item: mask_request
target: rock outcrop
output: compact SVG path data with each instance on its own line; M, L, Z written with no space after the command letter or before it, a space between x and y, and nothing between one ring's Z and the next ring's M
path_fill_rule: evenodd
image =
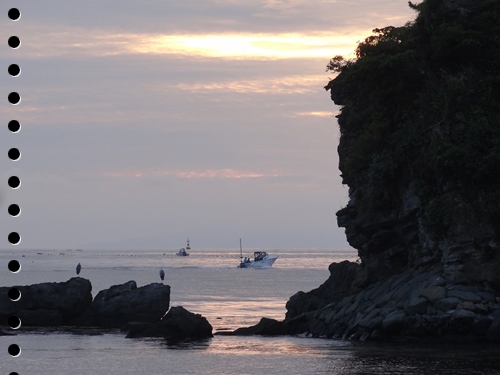
M159 321L154 323L131 323L121 330L128 331L127 338L152 337L161 337L168 341L197 340L204 339L212 337L212 327L206 318L198 314L191 313L181 306L171 307L167 314Z
M92 296L91 292L92 288L90 281L79 277L75 277L65 282L57 283L43 283L26 286L15 286L21 293L21 298L17 301L13 301L8 297L8 293L11 287L0 287L0 325L7 326L9 317L16 316L21 319L23 326L59 326L68 324L70 320L78 316L89 307L92 301Z
M191 313L182 307L170 307L170 286L158 283L137 287L135 280L114 286L99 292L92 301L92 287L90 281L77 276L64 283L41 283L28 286L0 287L0 326L8 326L9 317L16 316L20 318L23 327L46 327L50 330L61 330L81 334L94 335L110 329L120 328L128 333L127 337L162 337L170 341L193 340L212 338L212 328L207 319L198 314ZM9 297L9 291L15 288L21 292L21 298L17 301L12 301ZM0 335L10 335L15 333L0 330Z
M339 263L332 263L329 267L329 271L332 276L318 288L307 293L301 291L292 296L286 305L287 312L286 319L289 320L306 312L318 310L334 301L339 299L347 293L351 292L356 275L360 268L359 264L354 263L347 261Z
M346 262L332 264L330 268L331 276L322 286L308 293L301 292L292 297L287 304L288 310L286 318L282 321L264 318L255 326L240 328L232 332L220 333L226 335L306 335L312 337L335 338L358 340L390 340L394 339L425 340L484 341L500 342L500 299L494 292L475 286L450 283L439 274L429 271L409 270L362 288L356 287L356 270L361 269L358 264Z
M138 288L135 281L126 282L128 283L113 286L108 289L99 292L84 313L77 318L72 320L71 324L78 326L87 326L109 328L120 328L130 322L137 322L152 323L160 320L169 308L170 298L170 286L159 283L154 283Z
M440 274L429 271L409 270L361 289L353 289L339 298L329 299L327 295L324 300L331 302L322 308L303 312L287 319L283 322L289 334L298 334L305 333L317 337L325 337L364 340L383 340L396 338L500 341L500 299L494 293L478 286L456 284L447 280ZM334 280L339 276L332 274L329 281ZM307 292L303 298L307 301Z

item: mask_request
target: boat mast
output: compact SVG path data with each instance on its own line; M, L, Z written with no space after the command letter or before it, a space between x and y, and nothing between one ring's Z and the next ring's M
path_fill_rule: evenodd
M243 261L242 250L242 246L241 239L240 237L240 258L241 264Z

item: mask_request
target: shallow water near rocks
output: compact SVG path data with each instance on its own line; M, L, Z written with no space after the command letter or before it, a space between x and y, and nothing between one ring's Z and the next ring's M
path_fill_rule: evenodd
M5 373L15 371L21 374L170 374L441 374L500 374L500 346L480 344L474 345L447 344L355 343L347 341L291 337L245 337L219 336L200 342L171 345L160 339L125 339L124 334L118 331L87 335L77 331L72 332L20 329L15 336L0 336L0 349L4 354L0 363L0 372ZM266 250L280 256L272 269L236 269L240 254L235 250L194 249L189 257L174 257L175 250L164 251L52 251L48 250L11 252L1 251L0 256L3 265L13 258L21 261L22 269L19 274L1 273L0 285L5 286L65 281L74 276L76 264L81 263L83 268L80 276L87 278L92 282L94 295L102 289L134 279L139 286L160 281L158 274L160 267L166 271L165 283L172 286L171 305L181 305L191 311L206 316L216 332L256 324L262 316L278 319L284 318L286 300L299 290L307 291L317 287L328 278L328 266L331 262L357 258L350 250ZM15 342L22 348L21 356L14 358L7 355L7 347Z

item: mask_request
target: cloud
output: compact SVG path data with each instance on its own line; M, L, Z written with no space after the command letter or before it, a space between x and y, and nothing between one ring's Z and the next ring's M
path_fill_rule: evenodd
M402 24L411 18L413 14L406 1L394 0L378 0L375 5L373 0L206 0L161 1L155 0L128 1L122 0L87 0L83 2L69 2L65 0L52 0L49 6L42 2L33 2L30 6L31 14L23 13L23 19L29 16L30 25L36 22L45 22L46 27L52 28L57 24L66 27L82 27L88 29L99 28L124 33L162 33L166 34L183 33L211 34L215 32L249 32L280 33L294 31L336 30L357 29L371 30L375 27L387 26L389 22Z
M230 81L223 81L219 80L214 82L209 82L181 83L175 86L180 90L200 93L221 92L249 93L268 94L278 95L279 94L304 94L318 91L322 84L326 81L325 76L321 75L297 75L293 76L285 76L277 78L245 79Z
M35 29L28 30L25 43L27 47L22 50L19 55L23 57L40 58L62 56L69 58L74 58L78 56L93 56L102 57L122 55L176 55L196 57L220 58L232 60L238 60L245 59L256 60L328 57L339 54L350 54L356 45L356 41L366 36L365 32L354 32L346 33L320 31L303 33L298 32L290 33L231 32L203 34L191 33L160 34L146 33L112 33L104 29L89 29L73 27L61 29L53 27L50 31L40 32Z
M301 116L323 117L334 117L339 112L322 111L312 111L308 112L297 112L296 115Z
M103 176L111 178L134 178L167 177L172 177L182 179L230 179L267 178L281 176L277 173L265 173L239 170L228 168L223 168L221 169L191 170L162 170L140 171L109 172L103 173Z
M350 52L356 40L359 39L360 35L337 35L330 33L321 32L309 34L294 33L252 33L236 34L232 33L201 35L177 35L151 36L144 39L142 43L136 43L131 48L136 52L164 54L180 54L192 56L214 57L228 59L281 59L326 57L335 54L345 54Z

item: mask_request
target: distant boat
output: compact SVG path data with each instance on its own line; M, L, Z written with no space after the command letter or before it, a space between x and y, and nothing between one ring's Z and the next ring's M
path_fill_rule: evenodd
M189 239L188 237L186 248L182 248L175 254L178 256L189 256L189 253L186 251L191 249L190 246Z
M241 238L240 240L240 260L241 258L240 264L237 268L271 268L278 257L278 256L269 255L266 251L255 251L253 260L247 257L243 257L242 253Z

